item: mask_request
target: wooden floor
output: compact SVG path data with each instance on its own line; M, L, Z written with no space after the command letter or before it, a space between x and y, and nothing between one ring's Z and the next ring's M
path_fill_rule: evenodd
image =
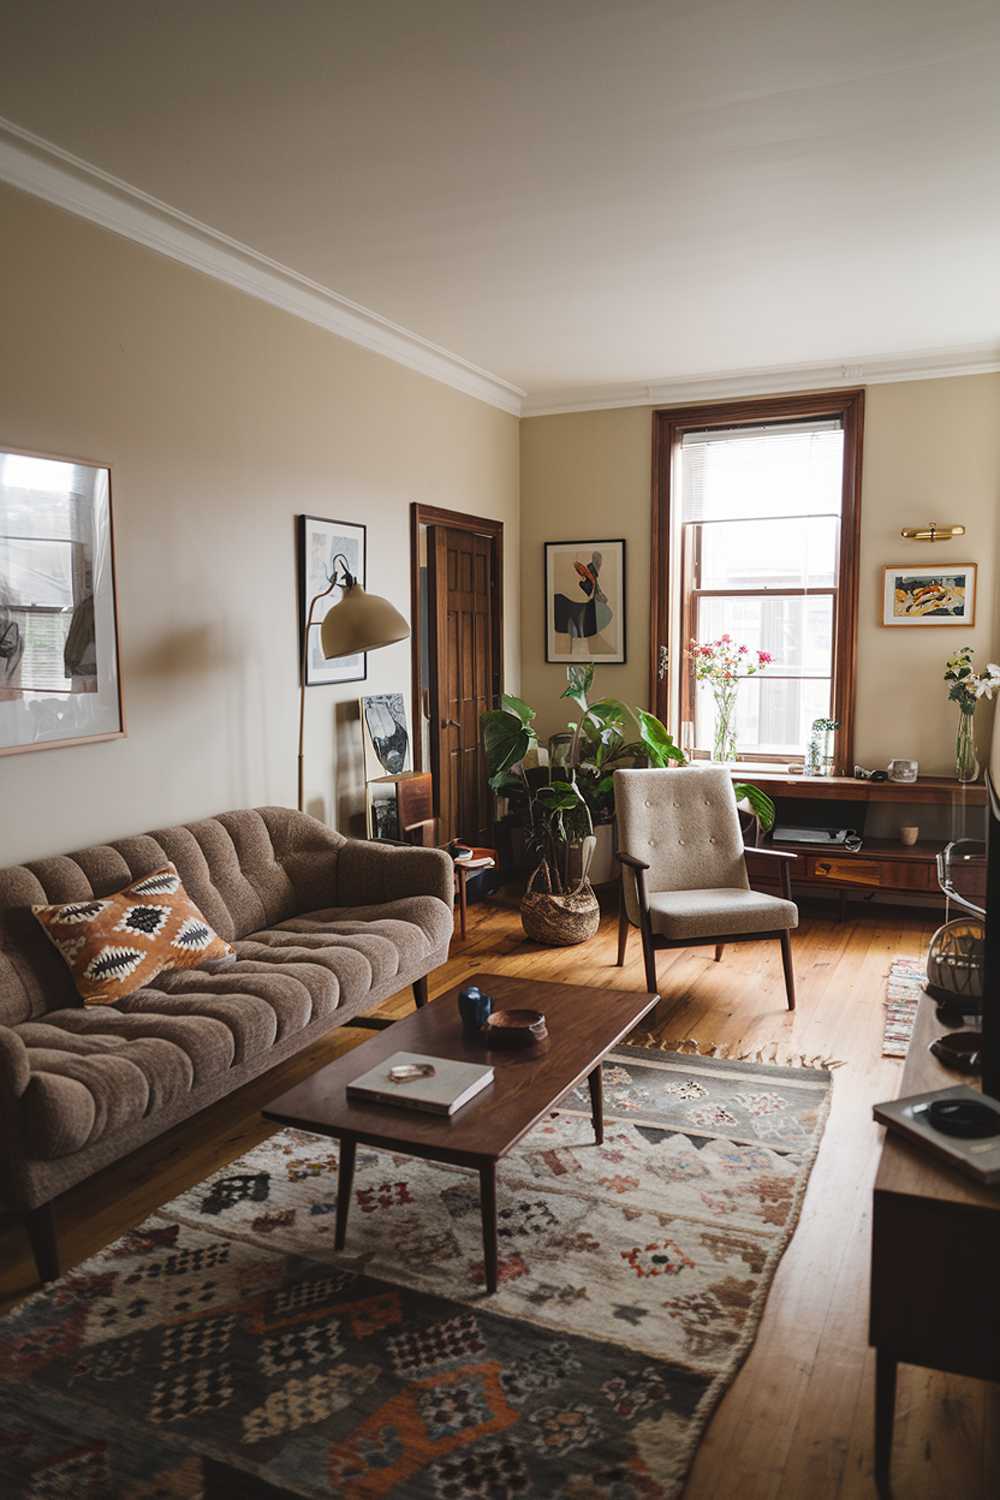
M675 1044L689 1038L727 1048L731 1056L772 1048L780 1062L791 1056L837 1058L832 1109L797 1231L778 1271L754 1349L716 1414L700 1449L686 1494L688 1500L752 1500L872 1496L872 1358L866 1339L871 1188L881 1137L871 1118L871 1102L896 1094L901 1064L880 1057L882 1002L888 965L895 954L921 955L935 924L932 913L853 907L843 924L820 908L804 916L794 944L799 1008L790 1015L785 1008L778 944L733 944L717 965L708 948L662 952L657 965L664 1000L650 1018L657 1037ZM345 1028L99 1177L64 1196L59 1234L68 1262L82 1260L177 1194L271 1133L259 1117L262 1104L321 1063L365 1039L365 1031ZM895 1500L953 1496L971 1500L1000 1495L1000 1387L903 1366L900 1372L893 1471ZM499 904L471 907L468 939L455 943L450 961L431 978L431 996L477 969L602 986L644 989L638 939L633 935L625 970L615 968L615 917L605 916L598 937L583 948L541 949L523 941L516 910ZM19 1228L0 1232L0 1306L32 1290L33 1269ZM408 991L382 1007L384 1014L401 1014L413 1004ZM975 1298L975 1287L956 1287L956 1293Z

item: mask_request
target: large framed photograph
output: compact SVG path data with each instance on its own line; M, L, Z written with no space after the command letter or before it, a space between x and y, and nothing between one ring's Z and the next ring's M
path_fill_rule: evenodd
M304 654L306 686L320 685L365 680L367 673L366 653L331 659L323 657L320 630L325 615L343 596L343 589L338 586L315 605L311 625L308 619L311 602L326 589L333 574L335 558L340 554L346 558L349 570L362 586L366 586L366 528L364 524L339 521L303 514L299 517L300 531L300 632L309 631Z
M623 664L626 660L626 615L625 540L575 541L545 543L546 662L558 663Z
M921 567L892 566L884 568L882 624L886 626L972 626L975 622L977 568L975 564L948 564L940 567L931 566Z
M120 673L110 467L102 463L53 457L14 449L0 449L0 756L123 737L125 726Z

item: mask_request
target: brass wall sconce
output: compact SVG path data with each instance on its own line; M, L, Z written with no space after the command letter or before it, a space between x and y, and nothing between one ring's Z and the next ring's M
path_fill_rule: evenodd
M966 534L966 526L958 524L942 526L932 520L926 527L918 528L903 528L900 534L901 538L931 543L951 540Z

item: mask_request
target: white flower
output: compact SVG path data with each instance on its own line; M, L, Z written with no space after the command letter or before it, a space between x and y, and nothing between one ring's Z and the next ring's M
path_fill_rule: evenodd
M998 685L995 681L987 677L983 676L975 680L974 691L977 700L985 696L988 701L992 700L993 692Z

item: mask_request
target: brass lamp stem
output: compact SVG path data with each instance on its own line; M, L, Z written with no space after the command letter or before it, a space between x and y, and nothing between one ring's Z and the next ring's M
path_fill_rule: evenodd
M338 552L331 561L332 572L326 588L312 598L308 608L304 633L300 666L300 690L298 756L298 811L304 811L304 749L305 695L308 664L309 632L313 621L313 612L316 604L332 592L335 587L342 586L346 591L353 587L355 580L348 566L347 558ZM342 580L337 577L338 563L342 564L344 576Z

